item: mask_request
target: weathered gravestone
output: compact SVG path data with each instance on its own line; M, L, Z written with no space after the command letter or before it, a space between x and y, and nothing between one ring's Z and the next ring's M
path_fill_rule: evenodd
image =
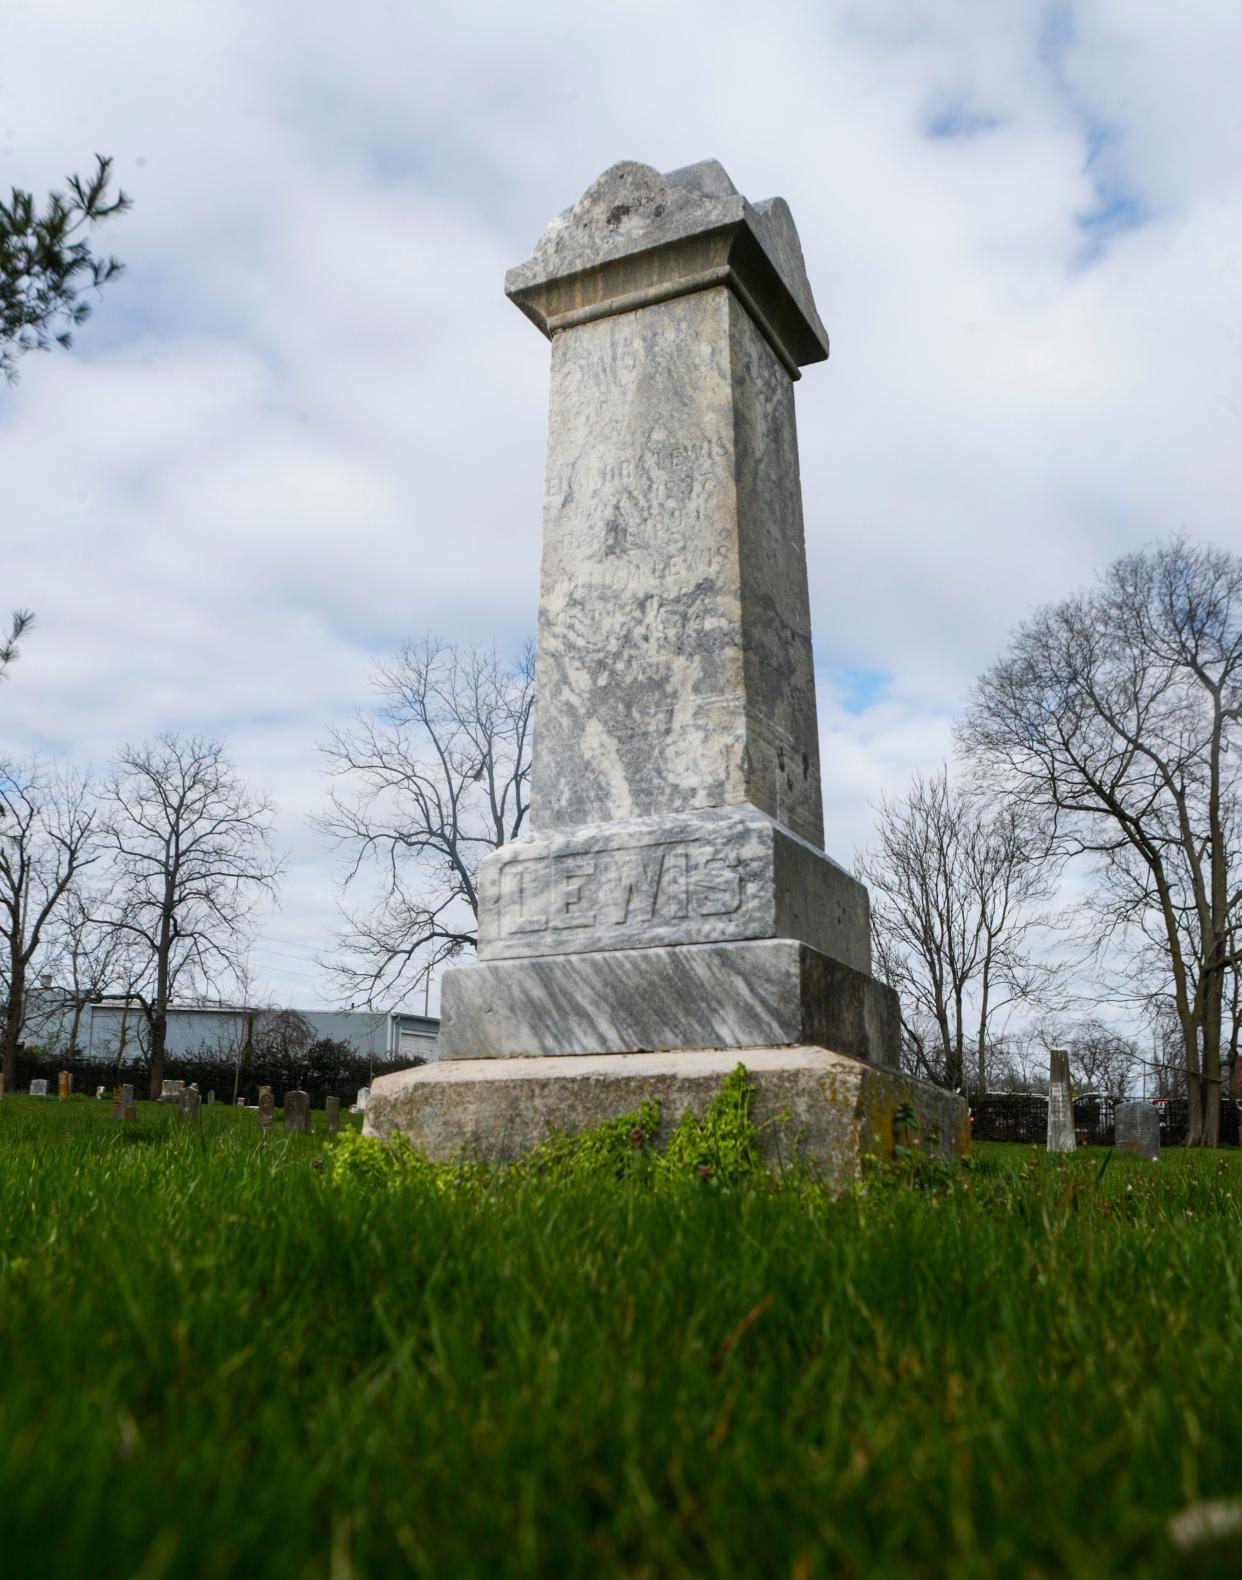
M339 1133L340 1127L340 1116L341 1104L339 1096L329 1095L326 1099L325 1105L326 1121L328 1132L334 1134Z
M868 900L864 887L824 853L817 723L793 387L800 368L829 354L789 207L779 198L751 206L714 160L665 175L635 163L615 165L543 233L530 260L507 275L506 293L553 343L530 833L487 857L479 873L479 960L444 973L438 1063L376 1080L367 1109L368 1134L406 1133L419 1149L443 1159L467 1149L512 1156L554 1129L571 1130L631 1109L644 1094L663 1099L666 1114L707 1103L740 1056L757 1083L755 1115L788 1111L809 1155L850 1175L861 1151L891 1145L892 1113L907 1104L919 1112L923 1141L953 1151L967 1142L965 1103L896 1073L900 1028L895 994L871 977Z
M216 1100L216 1094L214 1089L209 1089L206 1100L208 1105L213 1105Z
M309 1130L309 1093L299 1090L293 1090L285 1094L283 1106L283 1122L285 1130L289 1132L304 1132Z
M1158 1110L1150 1103L1136 1101L1117 1103L1114 1109L1115 1131L1115 1144L1118 1151L1128 1152L1150 1160L1159 1160L1161 1153L1160 1118Z
M163 1102L176 1102L180 1083L175 1079L162 1079L161 1084L161 1092L158 1101Z
M132 1084L123 1084L120 1090L121 1119L128 1121L136 1121L136 1114L134 1088Z
M71 1072L61 1071L58 1076L58 1098L62 1100L67 1099L72 1092L72 1084L73 1078Z
M354 1111L365 1113L367 1108L371 1090L370 1086L358 1089L354 1107Z
M195 1085L181 1090L178 1094L177 1107L179 1117L184 1123L196 1124L200 1121L201 1107L201 1095Z
M29 1089L30 1095L44 1097L48 1096L48 1082L46 1078L32 1079Z
M1077 1147L1070 1085L1068 1052L1064 1050L1050 1050L1050 1065L1048 1099L1047 1151L1062 1153L1074 1152Z
M273 1123L274 1107L274 1097L271 1087L261 1086L258 1095L258 1124L261 1129L270 1129Z

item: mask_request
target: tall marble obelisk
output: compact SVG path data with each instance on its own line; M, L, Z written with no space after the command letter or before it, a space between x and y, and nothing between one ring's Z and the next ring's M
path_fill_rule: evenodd
M507 275L506 293L553 343L539 620L531 833L488 856L479 872L479 960L444 974L439 1058L453 1063L399 1078L373 1091L368 1127L402 1129L436 1150L423 1121L399 1119L447 1084L530 1082L556 1055L568 1075L605 1063L618 1082L642 1078L644 1058L685 1053L692 1074L714 1049L808 1069L807 1056L865 1061L877 1077L897 1064L899 1024L895 994L871 978L867 891L824 853L816 707L793 385L801 367L829 354L789 208L781 198L750 205L714 160L664 175L637 163L616 164L543 233L530 260Z
M665 175L633 162L616 165L544 233L530 262L508 273L506 292L553 341L530 834L488 857L480 874L479 963L447 972L443 984L442 1058L818 1044L884 1064L895 1058L898 1026L891 992L869 979L868 901L864 887L824 856L817 721L793 387L800 365L825 359L828 349L787 204L778 199L750 206L716 161Z

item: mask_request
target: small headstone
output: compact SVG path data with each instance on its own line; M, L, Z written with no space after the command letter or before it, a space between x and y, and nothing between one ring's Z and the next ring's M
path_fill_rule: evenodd
M283 1108L283 1119L284 1127L287 1132L304 1132L309 1130L309 1094L299 1089L285 1093Z
M113 1088L112 1102L110 1116L113 1120L121 1118L123 1110L122 1103L122 1088L118 1086Z
M246 1107L244 1096L238 1096L235 1101L235 1106L242 1107Z
M178 1079L176 1083L176 1089L178 1093L186 1090L187 1082L183 1079Z
M161 1081L161 1092L159 1101L163 1102L176 1100L178 1088L177 1080L165 1079Z
M1047 1151L1058 1153L1068 1153L1076 1151L1077 1144L1075 1132L1070 1085L1068 1052L1064 1050L1050 1050L1050 1065L1048 1102Z
M198 1123L200 1118L200 1094L196 1087L185 1088L179 1093L177 1106L180 1119L185 1123L194 1124Z
M1134 1101L1117 1104L1114 1111L1115 1125L1115 1144L1118 1151L1130 1153L1154 1161L1161 1157L1160 1124L1159 1112L1152 1104Z
M334 1134L339 1133L340 1125L340 1113L341 1107L339 1095L331 1095L326 1098L325 1108L327 1128L330 1133Z
M121 1118L125 1121L136 1121L136 1112L134 1094L134 1088L132 1084L123 1084L120 1089L121 1105Z
M33 1079L30 1084L30 1096L46 1097L48 1094L48 1081L45 1077L44 1079Z
M368 1087L359 1088L353 1112L365 1113L370 1094L370 1088Z
M273 1123L274 1107L274 1098L271 1087L261 1086L259 1090L258 1103L258 1122L261 1129L270 1129Z
M95 1095L97 1100L102 1100L106 1094L106 1087L98 1084Z
M214 1104L216 1100L216 1094L213 1088L207 1093L207 1103L210 1105Z
M58 1077L58 1098L62 1100L67 1098L72 1093L72 1072L60 1071Z

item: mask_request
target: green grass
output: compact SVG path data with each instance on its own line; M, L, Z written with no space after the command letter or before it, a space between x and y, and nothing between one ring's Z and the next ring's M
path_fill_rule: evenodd
M478 1180L448 1191L425 1179L376 1188L332 1176L329 1138L258 1134L254 1113L205 1108L201 1134L188 1133L169 1109L142 1104L136 1126L111 1123L104 1103L5 1097L0 1107L0 1568L6 1576L556 1576L1076 1576L1237 1575L1239 1548L1222 1542L1179 1556L1167 1538L1169 1517L1198 1500L1242 1496L1242 1157L1170 1154L1156 1166L1097 1153L1059 1164L1028 1148L983 1147L965 1172L885 1173L843 1200L788 1182L727 1191L710 1182Z

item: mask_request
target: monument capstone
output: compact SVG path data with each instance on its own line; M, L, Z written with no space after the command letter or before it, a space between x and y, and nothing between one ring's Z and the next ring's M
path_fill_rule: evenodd
M962 1102L896 1075L900 1025L895 994L871 976L867 891L825 853L812 646L794 398L800 367L826 359L829 342L812 296L793 219L783 198L749 204L715 160L664 175L636 162L614 165L544 231L529 261L508 273L505 292L551 342L551 386L536 673L537 703L529 833L489 855L479 869L478 960L444 973L438 1063L375 1081L365 1123L372 1135L401 1131L434 1156L468 1147L510 1154L554 1128L572 1129L631 1107L644 1092L684 1107L742 1058L758 1082L757 1103L786 1101L814 1152L814 1101L866 1115L914 1100L946 1148L961 1146L966 1127ZM825 1117L823 1147L846 1145Z

